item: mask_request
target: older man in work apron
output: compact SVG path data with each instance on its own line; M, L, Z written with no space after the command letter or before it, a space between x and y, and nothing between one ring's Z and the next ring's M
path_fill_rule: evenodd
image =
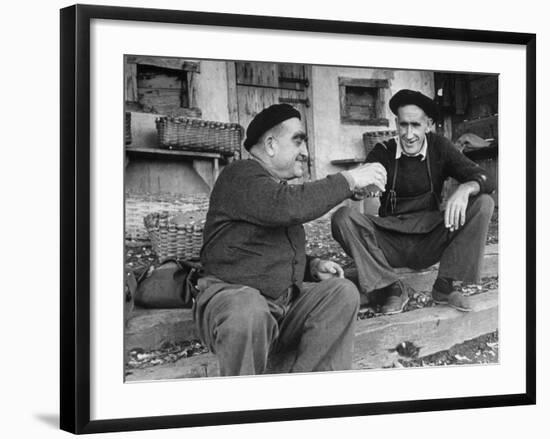
M429 131L436 109L433 100L417 91L401 90L390 99L390 108L397 117L398 137L376 145L366 158L368 163L382 163L387 173L388 187L380 188L383 192L378 216L362 214L347 207L340 208L332 217L332 234L354 261L357 267L360 290L364 295L377 290L382 298L382 314L393 314L403 311L412 290L399 279L393 268L402 267L421 269L440 262L439 272L431 293L435 303L446 304L462 311L470 311L469 299L453 288L453 280L471 283L479 282L487 232L494 205L492 198L488 194L494 190L494 185L486 171L459 152L449 140ZM461 183L447 201L445 209L441 210L441 194L444 182L449 176Z

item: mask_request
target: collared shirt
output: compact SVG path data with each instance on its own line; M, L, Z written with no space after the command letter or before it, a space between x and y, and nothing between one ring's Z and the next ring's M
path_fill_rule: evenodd
M421 162L425 160L427 151L428 143L427 137L425 137L423 145L421 149L417 154L411 155L407 154L403 149L400 143L400 139L396 136L396 145L397 143L395 158L396 160L400 158L402 154L403 154L410 157L414 157L419 155L422 156Z
M452 177L460 183L471 181L477 181L480 186L480 193L490 193L494 191L495 183L485 170L462 154L449 139L435 133L431 132L425 136L430 149L430 169L435 193L441 194L444 182L448 177ZM392 181L396 166L399 162L396 158L396 152L399 139L394 137L385 142L377 144L366 158L366 163L381 163L387 171L388 181ZM404 163L400 163L400 178L398 178L396 192L404 196L415 196L417 191L399 187L400 182L407 181L412 184L412 180L407 179L403 180L405 170ZM382 193L381 204L384 206L389 196L389 191ZM414 163L419 164L423 162L415 160L408 160L402 159L409 164ZM423 169L421 175L426 175Z

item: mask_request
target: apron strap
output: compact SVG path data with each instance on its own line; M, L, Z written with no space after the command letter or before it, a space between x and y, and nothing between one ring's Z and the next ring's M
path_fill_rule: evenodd
M387 206L388 200L390 203L391 210L392 214L395 210L396 206L396 195L395 186L397 177L398 169L398 160L395 160L395 166L394 173L392 181L392 185L390 190L388 199L386 201L386 213L387 211Z
M395 166L391 189L390 188L389 195L386 201L386 205L385 207L387 212L388 208L387 204L390 203L391 211L393 213L396 207L397 199L395 188L398 171L398 166L399 160L395 159ZM434 189L432 176L428 149L426 149L426 161L427 171L429 179L430 185L430 192L434 194ZM436 194L436 198L439 199L439 198Z
M426 160L427 168L430 184L430 190L433 194L434 191L433 182L431 171L431 167L430 165L429 154L428 149L426 149Z

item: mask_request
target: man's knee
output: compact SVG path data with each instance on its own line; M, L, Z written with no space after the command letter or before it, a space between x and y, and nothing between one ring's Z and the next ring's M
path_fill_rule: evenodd
M352 228L356 228L360 224L361 229L373 230L373 226L369 218L358 211L347 206L343 206L334 212L331 218L331 225L333 236L337 231L348 230Z
M472 213L488 218L492 216L494 208L494 200L490 195L486 194L481 194L475 198L471 204L470 208L472 209Z
M251 289L244 289L234 294L223 313L219 314L217 320L217 329L218 333L223 332L226 337L245 337L260 331L271 331L272 321L273 320L266 301L259 292Z
M344 278L332 278L324 281L327 287L325 291L329 294L333 295L336 301L342 309L351 309L349 310L356 309L359 305L360 299L358 290L355 284L349 280Z
M349 224L351 221L351 217L352 209L347 206L342 206L334 212L331 218L331 224L332 228L341 228L341 226Z

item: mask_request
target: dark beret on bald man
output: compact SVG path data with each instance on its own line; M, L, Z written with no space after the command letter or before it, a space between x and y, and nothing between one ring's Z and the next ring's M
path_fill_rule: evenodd
M249 125L246 132L246 139L243 146L248 150L257 143L261 136L267 131L280 123L292 118L302 119L298 110L288 104L276 104L266 108L256 115Z

